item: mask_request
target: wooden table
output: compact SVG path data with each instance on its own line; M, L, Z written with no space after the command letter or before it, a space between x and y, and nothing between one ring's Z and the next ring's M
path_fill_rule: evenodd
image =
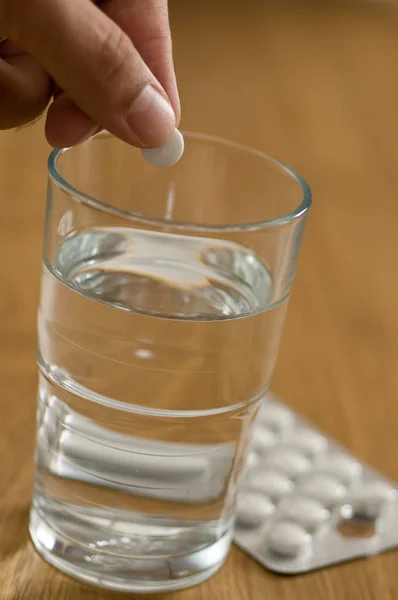
M392 2L340 2L215 2L172 0L171 7L177 70L181 92L184 127L224 136L261 148L291 164L311 183L314 200L273 386L275 391L299 411L378 469L398 481L398 367L397 269L398 193L398 10ZM38 298L45 190L47 149L41 125L17 133L9 132L0 134L1 229L0 358L1 389L0 420L0 600L105 600L121 597L73 582L45 564L34 552L28 538L27 527L31 490L34 441L36 372L35 357L35 320ZM163 596L164 599L271 600L392 600L398 598L398 554L394 552L293 578L283 578L268 573L234 546L225 567L211 580L191 590Z

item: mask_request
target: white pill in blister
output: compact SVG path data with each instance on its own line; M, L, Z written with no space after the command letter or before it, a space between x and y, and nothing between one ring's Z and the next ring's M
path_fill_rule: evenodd
M294 415L288 410L277 405L266 402L260 410L259 415L259 421L267 426L274 431L280 434L290 429L294 424Z
M250 470L258 466L260 459L257 453L253 451L249 453L249 454L246 465L248 470Z
M238 524L248 527L255 527L259 525L274 512L275 508L274 504L266 497L257 492L249 491L241 491L238 495L236 508L237 512L237 520Z
M292 436L289 438L288 443L293 446L312 456L314 456L323 452L327 449L328 443L326 438L320 434L311 430L307 429L301 429L294 432Z
M302 476L311 469L312 464L309 458L292 449L280 447L281 448L275 448L275 450L267 456L266 464L268 468L279 470L286 474L288 477L295 478Z
M288 494L293 490L294 486L293 482L281 473L270 471L263 471L265 472L255 474L248 480L248 485L260 491L274 500L278 500L282 497Z
M398 499L397 490L385 482L379 481L367 481L369 482L364 482L360 488L356 490L350 501L354 514L373 520L378 518L381 514L384 508Z
M274 553L287 558L295 558L308 548L311 542L311 537L305 529L301 525L291 522L281 522L273 525L269 531L266 540L269 550Z
M337 479L328 475L318 474L314 474L305 481L300 484L300 491L303 493L315 498L327 506L330 506L342 500L346 494L346 487Z
M172 136L167 143L157 148L143 149L141 151L144 158L152 165L158 167L167 167L172 165L179 161L184 151L184 139L181 133L176 129L175 129Z
M397 490L389 484L385 482L379 481L368 481L362 483L361 487L357 490L357 497L366 499L370 501L378 502L383 503L388 503L397 500L398 494Z
M258 452L263 453L267 451L274 446L277 442L277 437L275 433L267 428L260 425L255 428L252 441L253 446Z
M362 466L357 460L343 453L338 452L325 455L319 463L319 469L340 479L345 483L348 484L359 478L362 472Z
M297 496L297 497L289 498L282 508L282 514L287 518L292 519L300 524L307 529L315 529L318 527L328 519L330 515L329 511L317 500L313 498Z

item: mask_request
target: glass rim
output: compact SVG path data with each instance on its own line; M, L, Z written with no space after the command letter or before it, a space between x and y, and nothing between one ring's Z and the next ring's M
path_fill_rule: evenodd
M277 218L246 223L228 224L204 224L149 217L136 212L121 209L101 201L90 195L80 191L62 177L57 168L58 158L75 147L53 149L48 158L48 174L54 184L76 201L117 217L145 225L160 227L169 227L179 230L205 232L236 232L255 231L272 227L277 227L289 224L304 216L308 211L312 202L311 189L305 180L293 169L277 159L263 152L239 143L215 136L187 131L182 131L185 138L211 143L235 149L261 158L279 168L298 183L302 192L300 204L293 210ZM108 131L101 131L94 137L114 137Z

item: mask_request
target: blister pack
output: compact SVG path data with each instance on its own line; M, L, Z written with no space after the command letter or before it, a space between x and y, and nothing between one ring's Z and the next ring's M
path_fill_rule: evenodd
M396 486L295 414L272 395L268 395L257 419L245 480L238 495L238 511L234 542L268 569L283 574L297 574L364 556L369 556L398 546L398 490Z

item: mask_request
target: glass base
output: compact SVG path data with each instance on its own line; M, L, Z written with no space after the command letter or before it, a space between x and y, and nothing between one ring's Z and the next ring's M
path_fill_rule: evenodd
M186 588L199 584L209 578L222 566L228 553L233 533L229 531L213 544L190 554L166 557L130 558L96 552L77 544L51 527L40 515L36 509L32 507L30 522L30 534L35 547L42 557L49 563L71 577L89 584L116 591L144 593L164 592Z

